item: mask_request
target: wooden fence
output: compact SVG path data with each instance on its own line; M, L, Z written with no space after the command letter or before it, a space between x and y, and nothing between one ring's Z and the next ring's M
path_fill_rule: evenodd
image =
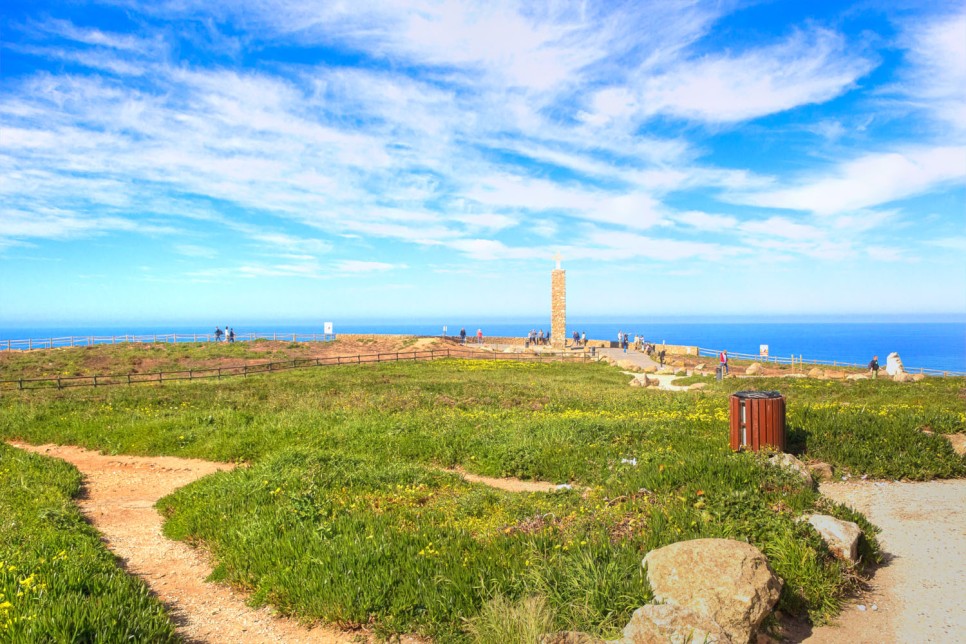
M172 334L163 334L95 336L96 335L52 337L35 339L15 339L0 340L0 351L45 349L127 343L165 343L212 342L216 341L214 333L194 334ZM272 332L268 333L236 333L235 342L262 340L268 340L292 342L322 342L336 340L336 334L308 333L289 333ZM221 336L220 342L228 341L225 336Z
M84 375L0 380L0 391L7 390L60 389L71 387L93 387L152 383L159 384L176 381L244 376L312 367L368 364L388 362L432 360L451 357L474 360L551 361L589 361L591 357L581 354L538 354L468 353L446 349L403 352L395 352L297 359L230 366L202 368L162 372Z

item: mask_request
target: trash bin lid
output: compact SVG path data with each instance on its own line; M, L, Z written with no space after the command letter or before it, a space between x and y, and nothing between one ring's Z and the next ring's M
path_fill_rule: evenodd
M771 399L782 398L782 394L777 391L739 391L732 395L741 399Z

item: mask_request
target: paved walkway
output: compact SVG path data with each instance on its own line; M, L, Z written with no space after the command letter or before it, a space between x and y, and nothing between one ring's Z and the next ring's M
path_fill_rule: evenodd
M621 349L613 348L598 348L596 352L600 355L607 356L615 360L629 360L637 366L641 368L651 366L657 369L661 368L659 362L652 359L642 351L637 351L629 347L626 353Z

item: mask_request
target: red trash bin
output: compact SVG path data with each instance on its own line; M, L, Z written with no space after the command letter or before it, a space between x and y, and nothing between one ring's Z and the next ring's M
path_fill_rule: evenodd
M730 396L730 445L733 450L748 449L758 452L762 447L769 446L779 451L785 452L786 440L786 430L785 425L786 413L784 397L778 391L741 391Z

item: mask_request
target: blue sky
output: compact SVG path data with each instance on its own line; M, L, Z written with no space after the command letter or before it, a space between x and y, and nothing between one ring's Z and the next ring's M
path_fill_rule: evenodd
M547 314L553 253L563 253L572 316L627 315L966 314L966 14L962 2L533 2L241 0L223 3L195 0L15 1L4 8L0 65L0 323L213 320L428 319L458 315L515 318Z

